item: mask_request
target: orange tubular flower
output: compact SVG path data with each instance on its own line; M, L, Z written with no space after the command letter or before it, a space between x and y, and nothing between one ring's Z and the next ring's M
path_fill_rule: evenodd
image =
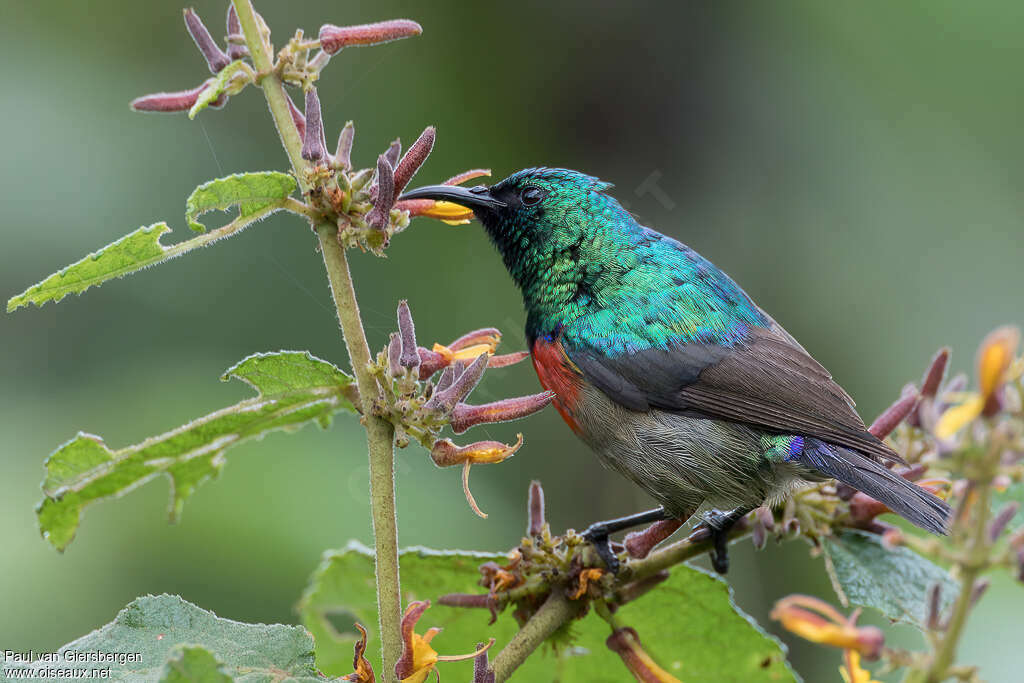
M856 610L849 618L845 617L830 605L819 599L804 595L791 595L777 601L770 614L773 619L780 621L784 628L799 636L812 642L839 647L845 649L843 664L839 669L845 683L873 683L869 672L860 666L861 656L871 660L879 658L884 643L884 636L878 628L870 626L859 627L855 624L861 610Z
M490 464L499 463L512 456L523 444L523 435L518 433L516 444L510 445L495 441L481 441L461 447L446 439L435 442L431 450L431 457L438 466L444 467L463 464L463 488L468 503L475 513L482 518L486 518L487 514L481 511L474 498L469 488L469 471L472 464Z
M983 341L979 348L977 359L977 368L979 391L965 394L961 403L945 411L935 426L935 435L942 439L947 439L981 415L991 415L998 412L998 399L1000 390L1005 383L1019 377L1024 369L1024 362L1015 356L1020 340L1021 334L1018 328L1011 326L1003 326L990 333Z
M354 652L353 663L354 673L342 676L340 680L352 683L375 683L375 676L369 661L364 657L367 644L367 633L364 627L360 624L356 622L355 626L361 635L354 647Z
M643 683L680 683L679 679L673 676L659 666L643 649L635 629L626 627L616 629L606 641L607 647L618 654L638 682Z
M395 666L395 673L402 683L423 683L431 671L435 671L437 663L447 661L457 661L474 658L492 646L495 642L493 638L483 647L474 652L465 655L451 656L440 656L430 645L431 641L442 630L438 628L430 628L421 636L415 632L416 623L430 605L430 601L416 601L409 604L404 614L401 624L403 651Z

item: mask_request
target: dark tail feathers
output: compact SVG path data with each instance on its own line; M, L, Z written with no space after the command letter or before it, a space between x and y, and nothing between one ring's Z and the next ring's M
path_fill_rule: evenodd
M807 445L799 458L801 462L882 502L894 512L919 527L936 534L944 535L948 533L948 526L952 511L946 503L926 490L908 481L867 456L852 450L827 444L815 439L808 439Z

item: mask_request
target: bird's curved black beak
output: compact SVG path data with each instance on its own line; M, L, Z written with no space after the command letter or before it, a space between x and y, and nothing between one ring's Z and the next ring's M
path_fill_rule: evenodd
M399 201L415 199L430 199L450 202L464 206L476 212L483 210L488 210L492 211L507 207L506 203L494 197L487 186L481 185L470 188L451 185L432 185L415 189L405 193L399 197Z

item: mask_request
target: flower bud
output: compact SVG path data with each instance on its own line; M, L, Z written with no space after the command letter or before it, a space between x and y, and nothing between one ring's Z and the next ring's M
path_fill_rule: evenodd
M942 616L941 591L941 584L935 583L929 587L927 594L927 604L926 625L929 630L938 631L944 628Z
M443 355L437 352L426 349L418 346L417 350L420 360L420 368L419 379L423 381L434 375L438 371L448 366L448 362Z
M311 161L316 162L324 158L327 154L324 140L323 125L321 114L320 102L315 88L309 88L305 94L305 116L306 122L301 153L302 158Z
M301 139L305 140L306 128L306 119L302 112L298 108L292 100L290 96L286 93L285 96L289 106L291 117Z
M436 391L424 406L425 409L438 411L439 413L446 414L450 413L458 403L465 399L473 390L479 382L487 366L487 355L484 353L477 357L473 363L454 379L451 385L442 390Z
M207 29L193 9L182 10L186 27L197 47L205 59L211 72L216 75L232 61L219 47L215 42Z
M545 518L545 506L543 489L539 481L533 480L530 484L528 498L528 519L527 536L538 536L542 535L546 523Z
M396 138L389 146L389 147L384 154L393 170L397 165L401 154L401 143L400 138Z
M491 347L492 352L501 339L501 332L496 328L483 328L471 331L461 336L450 343L447 348L453 351L459 351L473 346L482 345L487 345Z
M227 51L228 57L232 60L237 60L249 56L249 51L247 46L243 44L244 40L244 36L238 16L233 4L229 2L226 21L227 29Z
M348 121L340 132L334 159L336 167L347 170L351 170L352 166L351 161L351 152L354 140L354 122Z
M390 375L396 377L402 374L403 368L401 362L401 357L402 343L398 333L391 333L387 350L388 363Z
M429 126L421 134L398 163L395 169L395 187L394 191L396 196L401 193L432 151L436 136L436 131L433 126Z
M468 463L475 464L492 464L499 463L512 456L522 446L523 440L520 433L515 444L509 445L495 441L482 441L473 443L466 446L458 446L448 439L436 441L431 450L431 457L438 466L445 467Z
M443 370L434 391L435 394L445 390L451 386L455 378L455 370L452 366L448 365Z
M355 622L354 626L361 634L359 640L355 643L354 648L353 666L354 672L340 678L341 681L346 681L349 683L375 683L375 676L372 667L369 662L365 657L365 652L367 644L367 632L361 624Z
M887 436L913 411L917 404L918 398L916 391L911 394L906 394L892 404L873 422L868 431L879 439L883 439Z
M921 397L934 398L936 395L943 379L950 355L950 348L944 347L937 352L923 378L920 391Z
M1001 508L989 524L988 535L990 542L994 543L999 537L1016 514L1020 506L1018 502L1012 501Z
M377 196L373 207L366 217L367 223L378 230L383 230L388 226L390 219L390 211L394 203L394 177L393 168L385 154L378 156L377 169Z
M632 558L643 559L660 543L669 537L684 524L685 520L673 519L667 519L654 522L644 530L627 534L624 540L625 549Z
M407 301L402 299L398 306L398 324L401 346L401 365L413 372L417 372L420 364L420 359L417 349L414 322Z
M488 368L498 368L510 366L518 363L531 356L528 351L520 351L511 353L491 356L488 361Z
M872 520L877 516L889 512L889 508L883 503L861 492L857 492L849 501L849 506L851 518L856 522L862 524Z
M471 169L450 178L442 183L445 185L458 185L468 181L468 180L491 175L491 169Z
M322 49L329 54L333 55L344 47L373 45L422 34L422 28L418 23L405 19L392 20L362 25L341 27L328 24L321 27L319 33L319 40Z
M680 683L678 679L660 667L643 649L636 631L629 627L615 629L606 641L606 646L614 652L619 655L626 667L638 681L646 683Z
M164 92L145 95L135 99L129 104L134 111L158 112L173 112L188 111L196 102L200 94L206 88L206 82L190 90L174 92Z
M484 643L478 641L477 646L479 653L474 660L474 670L473 683L496 683L496 673L489 667L488 660L488 655L484 647Z
M520 419L537 412L549 405L555 396L554 392L546 391L540 393L526 396L503 399L495 402L479 405L471 405L463 403L456 404L451 414L450 423L455 433L460 434L479 424L505 422Z

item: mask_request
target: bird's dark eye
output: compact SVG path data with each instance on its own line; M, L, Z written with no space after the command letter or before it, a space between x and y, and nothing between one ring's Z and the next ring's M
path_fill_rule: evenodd
M521 191L520 198L524 205L529 206L536 204L543 199L546 193L538 187L530 186Z

